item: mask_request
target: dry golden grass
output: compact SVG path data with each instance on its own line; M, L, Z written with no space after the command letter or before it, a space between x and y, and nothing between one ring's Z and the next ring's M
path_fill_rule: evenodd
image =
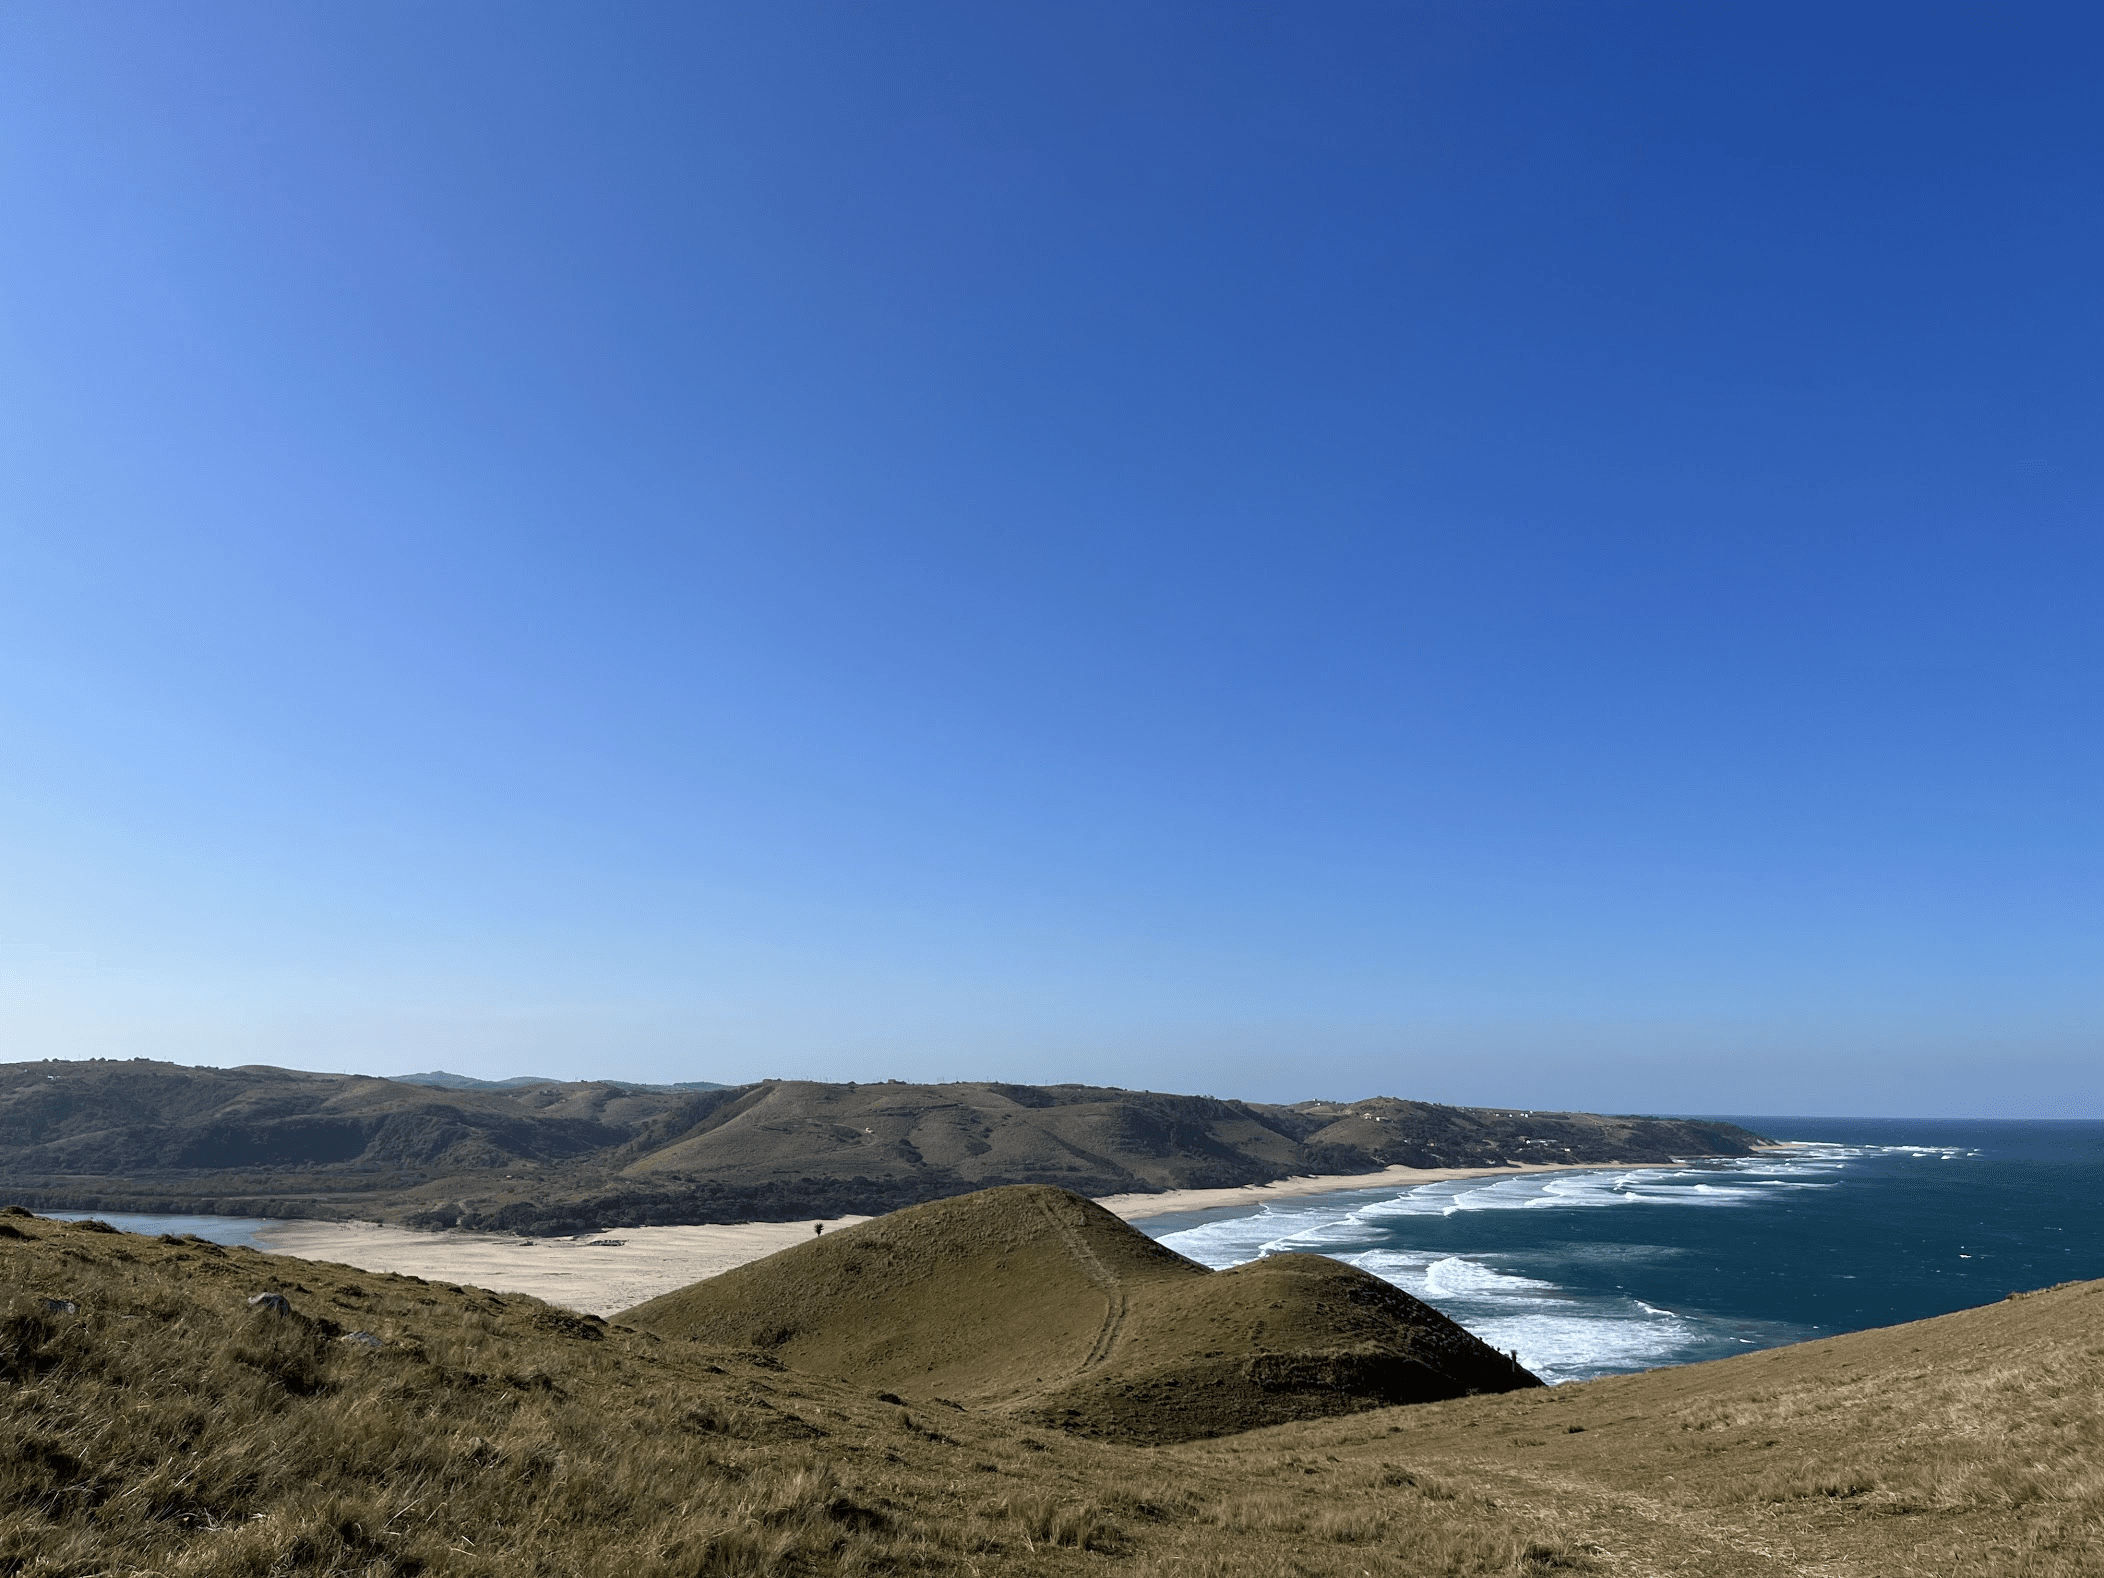
M909 1386L1102 1438L1159 1444L1439 1397L1540 1387L1538 1379L1437 1311L1364 1271L1318 1255L1277 1255L1218 1273L1173 1252L1089 1200L1050 1186L1008 1186L920 1205L814 1239L638 1305L617 1318L670 1339L763 1349L798 1370L879 1385Z
M782 1368L773 1359L605 1327L531 1300L204 1245L139 1238L16 1216L0 1218L0 1575L579 1575L1116 1573L1151 1578L1478 1578L1496 1575L2095 1578L2104 1568L2104 1284L2081 1284L1931 1321L1702 1365L1533 1392L1471 1397L1151 1449L1079 1438L901 1388L902 1396ZM248 1295L284 1293L293 1318L250 1310Z
M2073 1578L2104 1573L2104 1283L2079 1283L1940 1318L1707 1364L1616 1378L1519 1398L1484 1398L1382 1414L1400 1425L1383 1450L1405 1446L1507 1505L1555 1508L1575 1537L1621 1551L1625 1567L1704 1572L1817 1571L2028 1578Z
M757 1573L1142 1571L1338 1575L1511 1574L1542 1570L1526 1553L1557 1546L1548 1520L1495 1514L1369 1468L1347 1509L1292 1482L1273 1494L1241 1463L1164 1469L1146 1450L1103 1445L914 1397L903 1405L845 1384L786 1371L767 1357L705 1350L600 1326L526 1298L11 1216L0 1249L7 1293L0 1338L0 1573L72 1578L111 1574L576 1574L614 1578ZM283 1293L292 1317L250 1308L255 1292ZM378 1337L378 1350L345 1338L354 1330Z

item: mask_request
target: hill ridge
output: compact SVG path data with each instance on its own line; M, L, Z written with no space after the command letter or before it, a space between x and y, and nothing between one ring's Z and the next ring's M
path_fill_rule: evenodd
M865 1384L920 1388L972 1406L991 1406L1079 1434L1161 1443L1361 1409L1542 1385L1537 1378L1430 1307L1358 1268L1314 1255L1282 1255L1217 1272L1173 1252L1087 1199L1048 1185L1005 1186L915 1207L806 1242L643 1303L614 1319L668 1339L760 1352L792 1369Z
M429 1072L382 1076L396 1083L418 1085L446 1089L504 1091L567 1083L560 1079L548 1076L520 1076L491 1080L434 1070ZM718 1082L689 1081L673 1083L618 1082L628 1089L658 1092L718 1090L730 1088Z
M602 1227L870 1215L1002 1184L1046 1183L1093 1196L1262 1183L1300 1174L1367 1174L1391 1164L1446 1167L1566 1161L1642 1163L1751 1153L1759 1137L1725 1122L1443 1106L1391 1097L1279 1104L1085 1085L842 1083L772 1079L712 1089L655 1088L604 1080L451 1088L270 1067L191 1068L141 1059L0 1064L0 1191L36 1208L371 1220L547 1235Z

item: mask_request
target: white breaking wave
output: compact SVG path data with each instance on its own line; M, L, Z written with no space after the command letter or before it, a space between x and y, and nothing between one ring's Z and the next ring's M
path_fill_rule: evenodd
M1516 1314L1469 1321L1470 1329L1484 1342L1503 1351L1517 1350L1522 1364L1545 1381L1555 1384L1610 1373L1673 1363L1691 1355L1701 1338L1691 1324L1681 1319L1539 1314Z
M1556 1284L1497 1270L1475 1259L1447 1254L1378 1249L1341 1258L1419 1297L1429 1300L1466 1301L1473 1305L1536 1306L1545 1298L1562 1297Z
M1481 1339L1502 1351L1517 1351L1521 1363L1551 1384L1696 1357L1711 1339L1704 1324L1639 1300L1616 1301L1616 1309L1578 1300L1550 1282L1501 1271L1469 1257L1375 1249L1350 1258L1353 1263L1447 1311Z
M1519 1352L1521 1363L1552 1383L1715 1354L1720 1342L1743 1344L1751 1340L1718 1323L1660 1308L1629 1294L1583 1297L1550 1282L1498 1267L1496 1251L1424 1251L1390 1245L1365 1247L1406 1229L1407 1219L1483 1212L1647 1208L1754 1209L1786 1198L1789 1191L1832 1189L1851 1160L1879 1154L1950 1159L1975 1152L1946 1147L1800 1144L1754 1157L1692 1163L1464 1179L1417 1185L1368 1198L1366 1193L1266 1206L1251 1215L1210 1222L1165 1235L1161 1242L1216 1270L1273 1254L1304 1252L1334 1254L1443 1309L1491 1346Z
M1556 1291L1554 1284L1520 1276L1499 1272L1478 1262L1460 1256L1448 1256L1433 1262L1425 1271L1425 1287L1430 1295L1473 1300L1518 1301L1529 1304L1539 1303L1542 1294Z

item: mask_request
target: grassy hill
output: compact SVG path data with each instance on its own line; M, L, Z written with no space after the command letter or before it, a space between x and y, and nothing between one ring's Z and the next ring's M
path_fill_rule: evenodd
M767 1352L796 1371L926 1392L1100 1436L1154 1442L1196 1438L1388 1404L1538 1386L1536 1378L1429 1307L1358 1268L1313 1255L1283 1255L1218 1273L1170 1251L1087 1199L1047 1186L1010 1186L911 1208L796 1247L650 1301L616 1318L662 1337Z
M622 1578L758 1573L1132 1573L1137 1578L1469 1578L1510 1575L2078 1578L2104 1571L2104 1283L2075 1284L1928 1321L1700 1365L1575 1385L1399 1407L1160 1447L1085 1437L909 1388L791 1369L769 1352L663 1339L510 1295L8 1214L0 1226L0 1569L64 1578L104 1574L578 1574ZM259 1292L286 1299L284 1315L247 1302Z
M1456 1108L1389 1098L1283 1106L1086 1086L846 1084L782 1081L700 1090L588 1082L441 1088L395 1080L260 1067L210 1070L137 1060L0 1064L0 1189L37 1208L359 1219L547 1234L589 1231L611 1221L634 1225L867 1215L1002 1184L1047 1183L1088 1195L1253 1183L1299 1174L1368 1172L1389 1164L1487 1166L1513 1162L1662 1161L1678 1156L1747 1154L1758 1138L1726 1123Z

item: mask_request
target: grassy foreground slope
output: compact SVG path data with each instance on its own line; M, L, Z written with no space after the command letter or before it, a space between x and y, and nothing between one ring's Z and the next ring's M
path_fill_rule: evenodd
M1298 1512L1282 1523L1278 1489L1254 1488L1245 1462L1182 1462L934 1401L786 1370L770 1356L663 1341L513 1296L179 1240L152 1239L12 1215L0 1217L0 1571L77 1578L108 1574L580 1574L595 1578L764 1573L1133 1573L1464 1575L1546 1572L1571 1557L1548 1519L1496 1509L1384 1456L1316 1480L1264 1458ZM289 1314L248 1303L258 1292L285 1298Z
M1944 1316L1734 1358L1528 1393L1436 1404L1375 1415L1392 1427L1378 1449L1439 1470L1508 1513L1552 1516L1564 1539L1595 1554L1605 1571L1634 1573L1878 1575L1882 1578L2085 1578L2104 1573L2104 1280L2063 1285ZM1336 1428L1293 1426L1265 1433L1261 1449L1273 1456L1338 1451Z
M548 1235L623 1225L792 1220L881 1212L1001 1184L1045 1183L1090 1195L1263 1182L1299 1173L1350 1174L1389 1165L1498 1166L1516 1162L1634 1162L1749 1154L1758 1138L1727 1123L1458 1108L1384 1098L1275 1105L1101 1087L779 1081L700 1090L590 1082L443 1090L384 1079L263 1067L191 1068L139 1059L0 1064L0 1185L9 1197L41 1209L192 1212L285 1218L364 1219Z
M521 1297L9 1215L0 1224L0 1571L43 1574L579 1574L634 1578L721 1573L1129 1573L1138 1578L1416 1578L1567 1573L2082 1578L2104 1568L2104 1283L2078 1284L1951 1316L1705 1365L1572 1386L1392 1409L1161 1448L1085 1439L1001 1415L789 1370L767 1355L656 1341ZM290 1316L249 1307L266 1290L289 1300Z
M615 1318L670 1339L764 1350L797 1371L933 1393L1093 1435L1148 1442L1183 1440L1409 1402L1540 1386L1537 1378L1430 1307L1360 1269L1316 1255L1280 1255L1217 1273L1162 1246L1091 1201L1047 1186L1009 1186L918 1206L801 1245L654 1299Z

